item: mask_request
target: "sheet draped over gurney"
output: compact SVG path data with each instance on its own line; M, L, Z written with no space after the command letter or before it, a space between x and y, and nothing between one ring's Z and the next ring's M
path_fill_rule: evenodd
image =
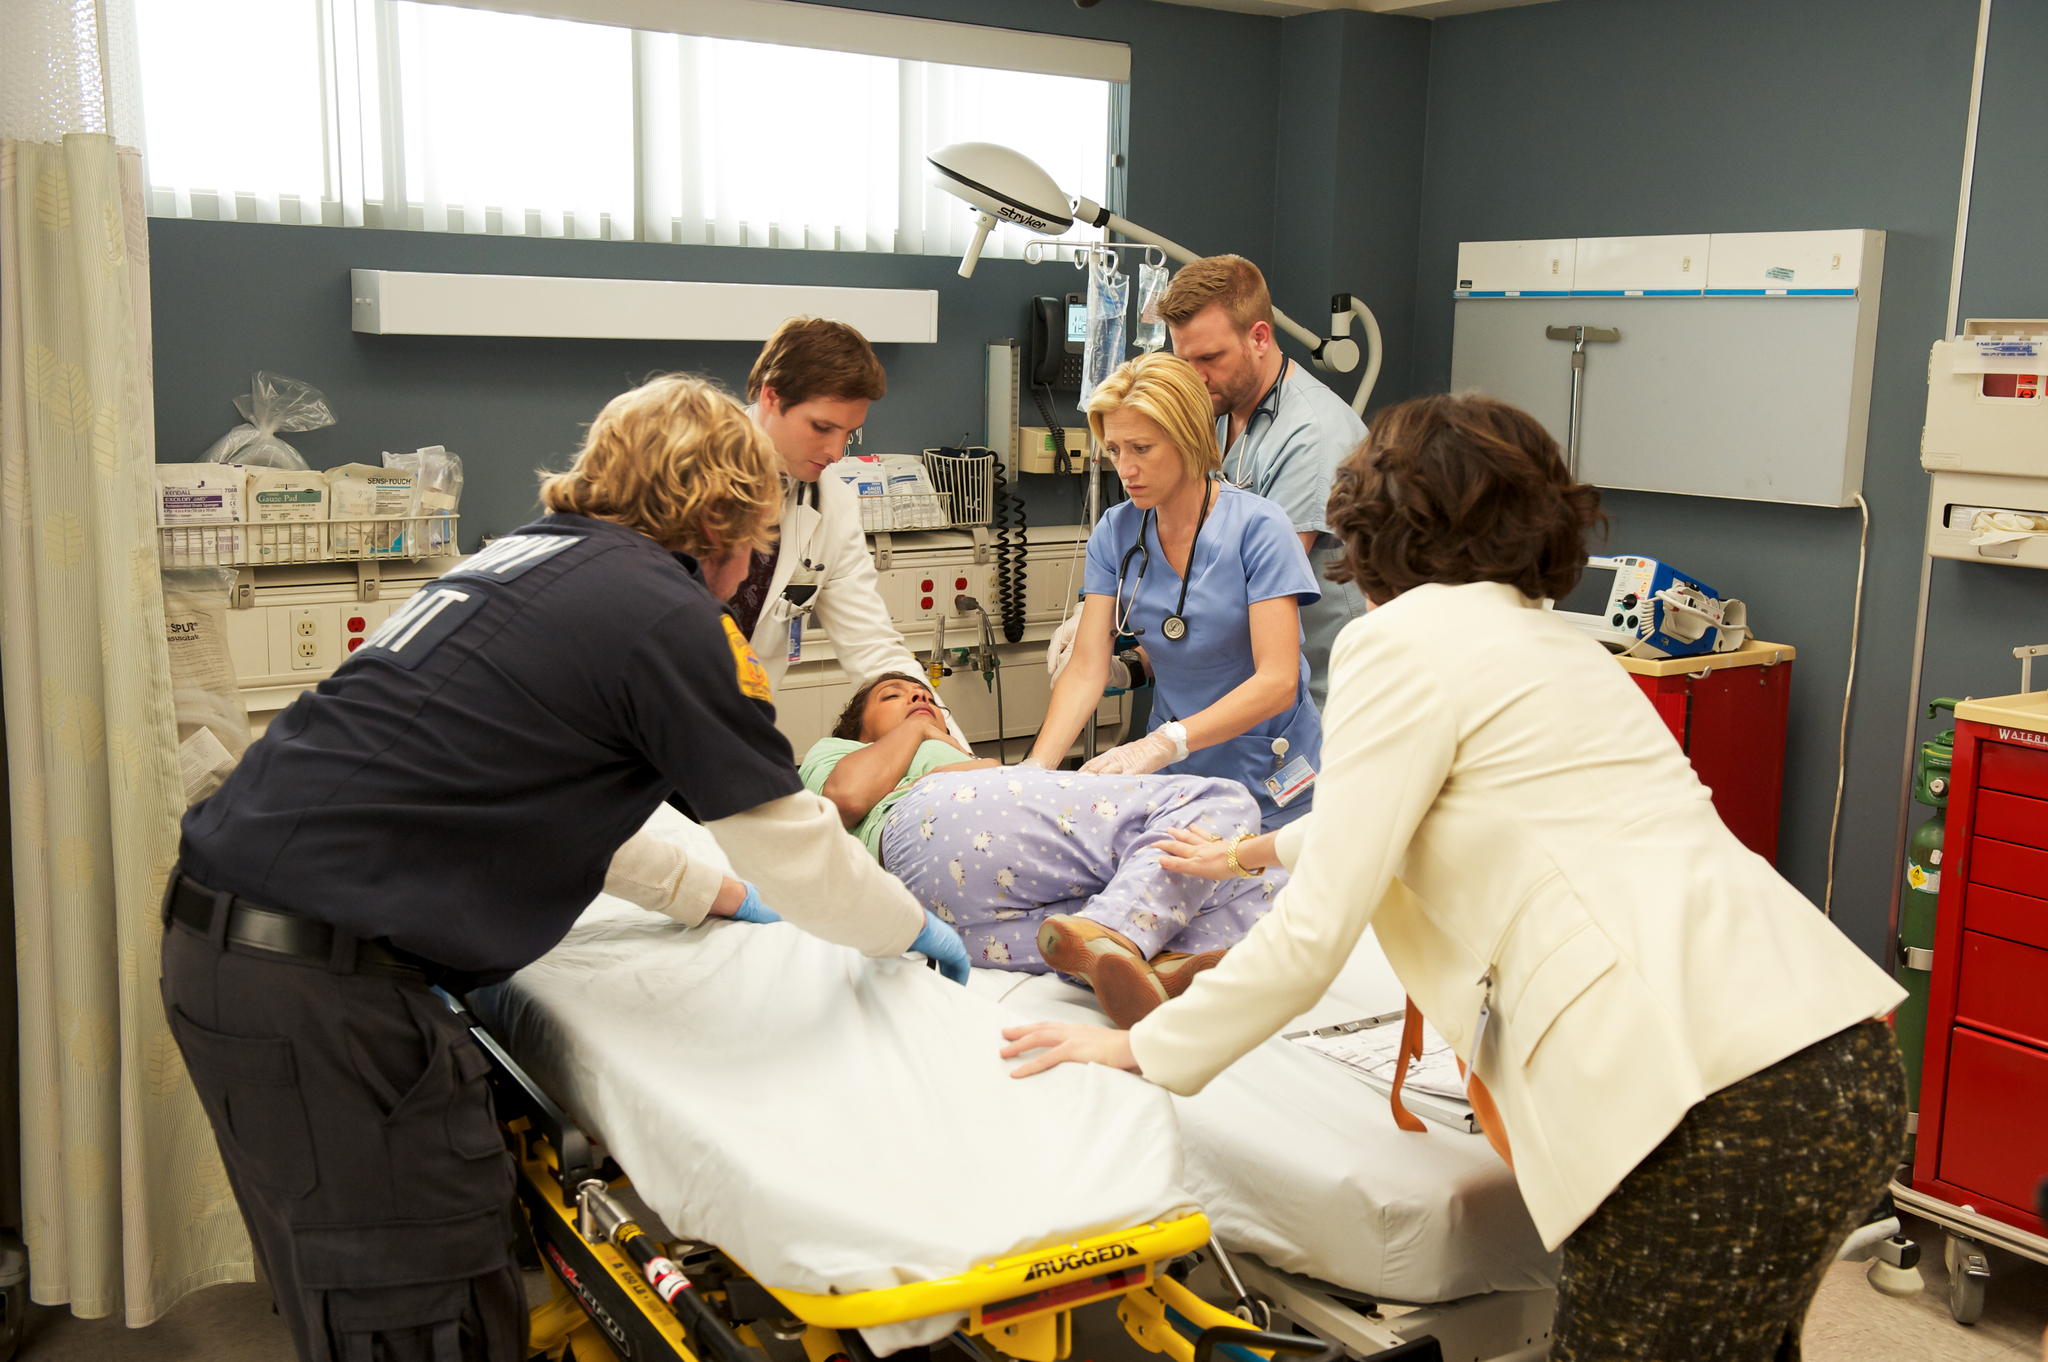
M502 985L472 994L470 1002L521 1065L619 1161L641 1197L677 1235L719 1246L766 1286L817 1294L857 1292L943 1278L1007 1255L1171 1218L1196 1208L1182 1184L1182 1155L1169 1095L1129 1074L1072 1064L1028 1083L1012 1080L998 1054L1000 1028L1020 1018L912 960L871 960L787 926L713 922L692 930L618 900L600 897L558 947ZM863 1332L879 1353L943 1337L962 1315ZM725 865L710 834L664 807L647 827Z
M1194 1098L1174 1098L1187 1160L1186 1182L1225 1248L1252 1252L1272 1266L1380 1298L1408 1302L1439 1302L1491 1291L1544 1288L1556 1283L1558 1257L1544 1250L1512 1175L1482 1137L1428 1121L1425 1133L1404 1132L1394 1124L1386 1098L1330 1060L1277 1036L1236 1062ZM1289 1032L1403 1011L1405 994L1369 931L1321 1003L1285 1029ZM1056 978L977 970L971 986L1034 1019L1105 1022L1091 995Z

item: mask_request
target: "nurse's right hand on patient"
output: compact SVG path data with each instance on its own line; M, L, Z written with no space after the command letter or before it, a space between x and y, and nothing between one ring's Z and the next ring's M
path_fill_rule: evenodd
M965 945L955 930L927 909L925 927L910 945L909 949L924 954L934 962L945 977L958 984L965 985L969 980L970 960Z
M1010 1072L1013 1078L1027 1077L1065 1063L1095 1063L1134 1072L1138 1070L1127 1031L1076 1023L1037 1022L1004 1028L1001 1035L1008 1043L999 1051L1003 1059L1012 1059L1033 1050L1043 1051Z

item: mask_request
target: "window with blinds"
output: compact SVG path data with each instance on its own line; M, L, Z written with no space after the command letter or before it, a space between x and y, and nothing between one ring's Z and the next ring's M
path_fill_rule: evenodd
M625 27L407 0L136 0L143 77L146 167L153 215L256 222L397 227L443 232L959 255L972 231L972 211L928 184L925 152L954 141L999 141L1038 161L1068 193L1108 202L1121 84L1113 80ZM1017 257L1029 235L1005 223L983 254ZM906 22L833 10L844 21ZM1072 240L1100 236L1077 225Z

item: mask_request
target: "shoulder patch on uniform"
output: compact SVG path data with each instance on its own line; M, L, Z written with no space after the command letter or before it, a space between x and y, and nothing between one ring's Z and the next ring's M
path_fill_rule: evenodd
M409 670L414 669L445 639L487 603L488 594L480 587L437 581L422 588L404 602L348 660L375 658L391 662Z
M721 612L720 617L735 663L737 684L742 693L752 698L766 702L771 700L769 681L765 669L731 616Z
M534 567L582 541L585 536L562 534L516 534L495 540L445 576L473 575L500 582L511 582Z

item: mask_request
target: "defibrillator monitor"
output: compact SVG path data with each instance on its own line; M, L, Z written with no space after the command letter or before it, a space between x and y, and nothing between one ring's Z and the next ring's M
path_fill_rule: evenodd
M1655 559L1635 556L1593 557L1576 589L1552 608L1613 650L1647 658L1665 658L1736 650L1747 639L1746 610L1741 602L1722 597L1714 588Z

